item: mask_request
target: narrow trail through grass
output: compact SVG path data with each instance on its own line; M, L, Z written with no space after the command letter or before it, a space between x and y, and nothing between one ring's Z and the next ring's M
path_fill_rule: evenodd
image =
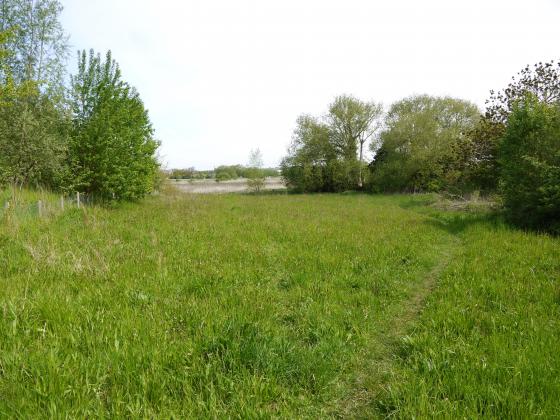
M377 414L372 409L372 403L379 399L390 381L395 379L390 377L394 372L395 356L402 340L412 328L417 321L424 307L426 299L437 286L438 279L451 262L461 251L462 240L453 234L451 238L446 238L445 246L441 251L435 264L415 285L405 300L393 308L385 322L380 325L375 340L376 346L372 349L369 361L360 374L353 385L354 391L333 409L333 413L336 417L345 418L369 418ZM433 219L436 223L441 224L441 220Z
M461 241L458 252L438 274L437 287L425 298L422 310L406 329L406 333L394 347L386 381L381 391L360 414L367 416L386 418L556 418L559 412L560 384L557 379L560 372L560 287L560 241L554 237L515 230L505 225L497 218L483 214L475 214L439 212L436 218L448 221L448 230Z

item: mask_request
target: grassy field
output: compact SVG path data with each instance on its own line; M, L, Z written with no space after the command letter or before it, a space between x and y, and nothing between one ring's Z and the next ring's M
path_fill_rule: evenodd
M432 197L345 195L197 195L169 194L106 210L98 207L51 212L41 219L30 210L21 215L15 208L0 213L0 417L160 417L164 418L223 417L255 418L278 417L480 417L513 418L558 416L560 406L560 239L512 230L485 212L444 211L430 205Z

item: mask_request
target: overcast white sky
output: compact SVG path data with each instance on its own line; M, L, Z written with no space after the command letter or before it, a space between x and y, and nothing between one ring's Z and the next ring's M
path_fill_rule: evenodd
M251 149L260 147L267 165L276 166L286 151L296 118L300 113L323 114L336 95L346 93L363 99L380 101L387 107L394 101L415 93L450 95L470 100L482 107L490 89L500 90L526 64L560 58L560 0L421 0L338 0L61 0L65 8L62 18L73 49L92 48L101 52L111 49L122 70L125 79L138 89L150 113L158 137L162 142L161 155L168 168L194 166L199 169L208 169L221 164L246 163Z

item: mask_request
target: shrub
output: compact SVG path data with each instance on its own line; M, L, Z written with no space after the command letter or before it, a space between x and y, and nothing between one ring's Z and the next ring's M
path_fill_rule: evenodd
M220 172L218 173L217 173L215 178L216 182L220 182L230 180L232 179L231 175L227 172Z
M500 148L501 178L501 188L503 193L506 215L511 222L523 227L548 230L560 233L560 106L539 101L535 95L528 95L525 99L517 103L509 117L506 131Z

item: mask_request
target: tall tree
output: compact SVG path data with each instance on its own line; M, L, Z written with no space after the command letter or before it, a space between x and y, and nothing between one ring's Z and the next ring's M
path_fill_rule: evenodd
M282 176L289 187L303 192L326 191L335 191L331 168L337 159L337 153L330 141L328 125L309 115L301 115L296 121L296 126L292 138L292 142L288 150L288 154L282 161L281 168Z
M56 188L63 186L67 174L64 162L67 148L67 128L64 117L49 99L40 92L36 84L30 81L17 84L9 78L0 88L0 183L9 183L15 186L45 186Z
M560 235L560 104L552 103L529 92L524 99L514 103L508 119L506 132L500 147L501 175L501 186L506 214L512 222L525 227L551 230Z
M251 150L249 157L248 167L247 174L247 184L250 190L258 193L264 187L265 179L265 175L263 169L263 160L262 153L259 148Z
M38 83L32 80L16 81L12 75L11 70L6 62L13 53L6 45L13 35L13 31L0 32L0 184L10 183L15 186L29 185L56 188L63 186L67 174L64 162L66 157L68 125L63 111L59 108L44 94L40 91Z
M60 97L62 96L66 61L68 49L67 38L60 22L60 15L63 9L59 0L0 0L0 30L11 30L14 35L9 41L7 46L9 50L13 52L6 63L14 79L17 83L30 80L38 82L41 90Z
M104 61L91 50L88 55L84 50L78 55L78 73L71 78L72 86L73 134L70 150L71 154L71 164L76 177L76 189L93 194L105 200L118 199L138 199L152 190L159 166L155 155L159 144L153 137L154 132L147 111L136 90L121 79L121 70L108 51Z
M528 93L535 96L540 101L546 104L551 104L560 103L560 61L556 62L553 60L549 62L540 62L531 66L528 65L515 75L506 88L498 92L490 91L490 98L486 101L487 105L486 117L494 122L505 124L515 105L520 101L524 101Z
M446 97L433 97L425 95L406 98L393 104L385 119L386 128L381 134L381 148L373 166L374 181L378 190L435 191L454 186L461 175L462 163L459 149L468 131L473 129L481 113L474 104L458 99Z
M470 156L465 172L466 182L475 187L482 190L497 190L498 186L500 167L498 156L501 143L505 135L510 115L513 111L516 103L524 100L528 94L532 95L538 100L546 104L556 104L560 102L560 62L553 61L547 62L540 62L532 66L528 65L515 75L507 86L500 91L490 91L490 98L486 101L487 107L486 111L474 130L470 131L467 141L463 143L463 153Z
M374 102L365 102L348 95L340 95L330 104L328 113L321 119L306 115L300 116L296 123L296 127L288 153L282 162L282 175L289 186L302 191L341 191L362 188L364 180L363 174L364 166L364 147L374 138L381 124L382 106Z
M339 153L345 160L350 161L358 159L359 166L358 187L362 189L363 183L363 159L364 145L373 138L380 126L380 118L383 112L382 105L374 102L365 102L353 97L349 95L341 95L336 98L329 108L329 112L327 118L331 132L331 141L333 145Z

